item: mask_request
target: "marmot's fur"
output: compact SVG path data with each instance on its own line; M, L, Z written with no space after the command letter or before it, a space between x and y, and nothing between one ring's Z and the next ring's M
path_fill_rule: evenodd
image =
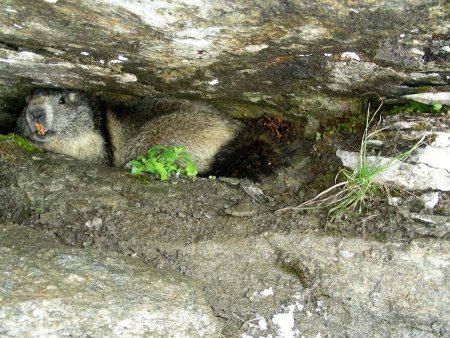
M261 131L248 128L239 122L221 115L217 111L206 105L185 100L142 98L132 104L109 104L101 106L92 103L92 99L82 92L46 89L37 91L28 98L27 105L18 119L16 129L17 133L29 139L47 150L72 156L79 159L108 165L123 166L130 160L147 152L148 148L155 144L183 146L196 164L201 174L211 174L228 176L256 178L262 173L270 173L275 165L279 162L280 152L269 135Z

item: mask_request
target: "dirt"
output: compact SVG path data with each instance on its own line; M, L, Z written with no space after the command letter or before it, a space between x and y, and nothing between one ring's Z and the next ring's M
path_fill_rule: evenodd
M320 278L300 261L285 256L285 248L272 244L271 236L286 236L291 239L311 236L345 238L363 238L368 241L407 243L414 239L433 237L438 239L448 237L448 229L430 226L410 217L410 211L421 211L424 205L417 196L407 195L401 207L390 206L385 196L379 196L366 206L361 214L348 214L346 218L331 223L326 209L309 210L281 209L298 205L332 185L341 163L333 152L340 146L357 148L358 138L335 134L317 143L305 141L290 144L290 163L277 170L275 175L261 178L259 182L229 178L217 178L175 179L164 182L148 176L132 177L126 169L95 166L56 154L29 151L22 148L11 138L0 140L0 216L56 236L64 243L79 247L101 248L140 258L150 266L182 273L205 284L205 294L216 315L224 322L223 334L232 336L240 332L250 332L251 326L244 324L256 313L269 318L282 309L298 291L316 294ZM276 297L257 301L253 295L272 286L277 290ZM448 216L448 196L440 201L435 213ZM305 296L304 302L313 312L315 300ZM334 319L338 322L345 320L338 316ZM313 325L310 333L316 332Z
M118 250L112 238L105 240L104 235L108 237L119 229L131 234L143 224L165 224L155 232L151 229L146 230L159 240L190 243L217 238L248 236L269 231L298 229L301 223L297 220L305 215L315 218L319 226L313 228L324 233L337 231L349 235L360 235L391 239L409 239L417 234L398 226L407 221L397 208L390 206L382 195L365 208L362 214L355 213L337 222L329 222L326 208L306 211L293 209L280 212L276 210L298 205L334 184L336 176L341 167L341 162L335 155L335 149L359 149L361 123L358 130L351 128L352 133L332 133L318 142L298 141L289 144L289 162L271 176L262 176L259 182L229 178L219 178L173 179L168 182L159 182L156 177L146 176L131 177L126 170L80 164L72 160L60 160L61 155L36 153L32 157L32 165L39 174L40 182L29 182L32 188L26 195L31 199L27 217L5 214L6 217L54 232L66 243L85 246L102 244ZM3 161L10 160L13 153L18 155L14 162L30 157L29 150L18 153L14 150L16 140L10 137L1 139L0 154ZM88 226L82 221L90 217L103 218L103 224L97 228ZM50 200L60 194L64 186L71 198L64 198L56 204L49 204ZM41 189L51 191L50 196L29 196ZM84 205L82 190L89 187L94 193L86 195L88 206ZM54 167L51 161L55 160L63 164L62 168ZM446 198L439 204L445 215ZM6 185L12 180L3 173ZM411 196L408 204L419 203ZM117 177L111 184L108 174ZM123 220L124 215L133 215L131 219ZM108 223L119 225L106 229ZM106 197L109 192L113 193L114 199ZM66 169L69 174L69 183L65 176ZM92 189L92 185L98 185L101 189ZM216 224L226 225L219 229ZM67 232L66 225L73 230ZM15 170L14 177L20 174ZM57 230L62 226L64 231ZM49 179L53 183L48 186Z

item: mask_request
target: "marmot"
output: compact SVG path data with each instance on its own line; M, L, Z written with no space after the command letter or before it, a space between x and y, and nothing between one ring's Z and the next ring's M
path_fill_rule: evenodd
M240 122L224 116L214 109L205 104L179 99L159 99L144 97L133 104L108 104L102 105L95 103L93 98L82 92L50 89L42 89L33 93L27 100L27 105L17 120L16 133L30 140L49 151L66 154L82 160L120 167L139 155L145 155L148 149L155 144L183 146L197 166L200 174L256 178L263 174L269 174L280 161L281 152L279 147L266 132L247 127Z

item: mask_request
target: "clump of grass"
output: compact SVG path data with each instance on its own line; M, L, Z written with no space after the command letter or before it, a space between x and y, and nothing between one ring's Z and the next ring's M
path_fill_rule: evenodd
M366 116L366 123L360 147L358 162L354 169L350 170L345 168L339 171L335 179L337 183L342 177L344 180L323 191L313 198L295 207L290 207L277 210L280 211L296 209L301 210L323 208L328 208L332 220L340 219L347 215L356 212L361 213L366 203L384 191L388 194L387 187L375 182L374 177L381 173L397 162L406 160L414 150L424 143L425 135L412 147L408 150L386 161L381 161L377 164L369 164L368 159L367 148L369 141L384 129L375 128L375 131L369 133L369 128L381 107L381 105L370 118L369 109Z
M158 175L162 181L167 180L169 176L173 174L177 175L181 175L185 174L189 177L194 177L198 172L197 167L191 160L191 156L187 153L183 147L172 146L168 147L161 145L155 145L148 150L147 157L143 156L139 156L134 160L130 161L131 171L131 175L137 175L143 172L153 173Z

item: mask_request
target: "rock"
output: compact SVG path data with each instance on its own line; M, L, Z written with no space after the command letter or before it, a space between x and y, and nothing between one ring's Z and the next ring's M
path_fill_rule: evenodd
M444 133L434 133L435 139L431 144L420 151L419 156L417 162L428 166L434 168L438 169L442 169L450 173L450 132Z
M68 304L77 305L81 300L77 296L93 297L89 302L103 309L99 292L105 291L104 297L127 298L122 295L139 295L146 301L163 298L180 289L176 307L183 308L189 290L197 290L194 284L178 276L179 272L202 284L206 300L216 316L223 319L223 330L215 336L278 336L285 334L312 336L346 336L358 332L362 336L389 336L396 335L424 337L447 333L448 304L440 298L449 296L444 284L448 276L448 242L444 239L449 229L438 224L424 223L425 214L419 219L404 218L399 228L398 218L389 215L379 220L381 227L395 226L397 232L405 228L413 234L424 234L409 245L403 239L381 242L365 238L346 239L339 235L332 237L322 231L323 219L290 211L274 215L272 205L262 200L257 203L239 186L216 180L202 179L172 182L151 181L143 184L121 169L98 167L49 153L42 153L38 162L11 142L0 142L0 154L15 152L13 163L0 155L0 214L51 234L55 234L65 242L85 247L85 251L71 248L60 249L50 238L44 244L36 229L22 229L13 235L0 237L8 251L2 257L0 271L10 272L15 267L5 258L12 254L17 263L19 254L29 261L41 259L51 262L33 266L41 283L29 286L33 292L56 296L47 300L52 307L58 308L70 296ZM112 316L118 324L142 314L147 302L127 309L126 314L117 308ZM2 326L6 317L9 328L18 319L11 305L2 301ZM223 213L226 204L244 208L252 217L234 217ZM130 258L117 257L112 251L140 257L151 266L160 269L156 272ZM109 328L101 312L86 312L83 316ZM160 293L154 294L154 275L158 275ZM119 276L127 286L113 288ZM93 296L87 287L93 283L99 286ZM199 305L194 308L204 315L209 307ZM278 200L280 196L265 188L264 193ZM129 330L146 330L144 326L128 326ZM140 207L130 206L128 201L140 201ZM42 269L53 266L62 268L53 272ZM199 303L203 304L199 292L194 292ZM48 312L40 312L44 317L55 318ZM9 243L13 243L20 252L16 254ZM43 289L40 284L52 285L49 290ZM83 288L78 294L73 293L79 286ZM177 326L175 322L164 322L168 325ZM92 247L102 248L102 252L95 251ZM64 295L61 290L69 286ZM31 309L34 304L25 303ZM65 187L53 189L60 184Z
M434 93L425 93L413 94L405 95L404 97L408 99L420 102L429 105L437 103L441 104L450 105L450 92L438 92Z
M163 272L145 265L136 259L96 250L84 250L62 246L53 239L26 228L6 222L0 222L0 272L0 283L2 287L0 295L0 336L73 336L77 337L100 336L141 337L145 336L172 337L219 337L221 327L210 308L205 302L202 291L196 283L175 273Z
M429 192L431 193L426 193L421 196L424 203L425 208L429 209L433 209L437 204L439 201L439 193L437 192Z
M344 336L350 332L359 337L380 337L395 336L424 337L445 336L450 333L450 291L448 287L448 281L450 277L450 243L445 240L416 240L409 244L388 242L384 243L354 238L345 239L301 234L295 238L278 234L269 237L270 243L280 251L280 261L302 274L308 282L309 288L297 295L293 294L290 302L278 313L291 314L295 321L295 326L303 336L305 331L311 336ZM316 308L310 309L302 307L308 298L308 291L312 289L322 296L316 297ZM255 331L255 337L264 333ZM343 322L348 324L347 328L342 327Z
M377 218L362 238L354 238L355 232L346 232L347 222L330 237L323 216L295 211L273 214L280 207L299 204L311 176L309 161L273 180L272 185L242 185L240 180L206 180L166 182L140 181L119 168L103 168L51 153L29 153L10 142L0 142L0 216L31 227L14 230L15 236L2 236L1 278L0 335L24 335L33 322L57 335L126 336L152 335L150 324L160 325L160 336L239 336L243 337L398 336L417 337L448 336L448 228L444 192L435 208L403 213L407 198L398 198L399 213L384 213L390 206L385 204L371 210ZM3 0L0 5L0 131L10 131L28 93L37 87L75 88L114 98L126 95L174 96L206 100L231 116L245 118L272 113L306 123L306 135L313 139L323 122L361 110L367 94L392 99L422 91L425 86L439 86L438 92L448 92L448 35L445 30L446 8L443 2L417 1L275 1L188 1L93 0L39 1ZM440 162L418 161L418 155L408 165L442 172L438 190L446 186L448 171ZM16 294L10 277L2 272L26 273L23 294ZM38 229L85 250L65 248L38 234ZM63 330L53 318L70 314L79 305L79 316L68 318ZM404 139L415 140L410 121L405 122ZM148 266L129 258L118 256L113 251L142 258ZM445 147L434 145L437 150L422 153L424 160L434 151L444 156ZM203 299L196 282L180 277L181 273L201 283L207 304ZM166 317L160 321L148 321L152 314ZM434 171L429 171L433 185L438 185ZM388 141L376 146L383 150L391 145ZM223 319L223 330L215 318ZM164 305L167 313L155 308ZM371 234L384 241L371 239Z
M370 336L379 337L401 335L412 337L422 337L445 336L449 331L449 301L450 293L446 282L450 276L450 244L445 240L430 239L413 241L409 244L398 242L380 242L366 239L334 237L292 231L288 233L279 232L239 239L207 241L182 247L159 246L159 251L168 257L176 255L192 277L197 278L214 287L207 289L207 294L221 315L232 320L238 318L242 328L232 336L259 337L287 337L346 336L356 332L359 337ZM245 289L247 297L237 297ZM207 273L213 269L215 274ZM225 309L231 310L232 316Z
M362 100L359 95L374 92L381 96L395 96L416 93L417 87L431 85L448 86L448 39L442 24L446 19L446 7L442 2L431 3L425 0L410 2L361 1L346 3L339 1L322 1L314 2L266 0L262 3L243 1L223 2L174 0L170 2L127 0L35 1L24 6L21 0L5 0L0 3L0 83L5 88L0 88L0 123L12 124L10 115L20 111L24 96L35 87L62 87L138 95L159 95L163 94L239 102L264 104L291 116L308 116L314 110L316 120L324 121L332 114L347 113L349 105L353 112L360 110ZM314 136L317 129L308 133Z

